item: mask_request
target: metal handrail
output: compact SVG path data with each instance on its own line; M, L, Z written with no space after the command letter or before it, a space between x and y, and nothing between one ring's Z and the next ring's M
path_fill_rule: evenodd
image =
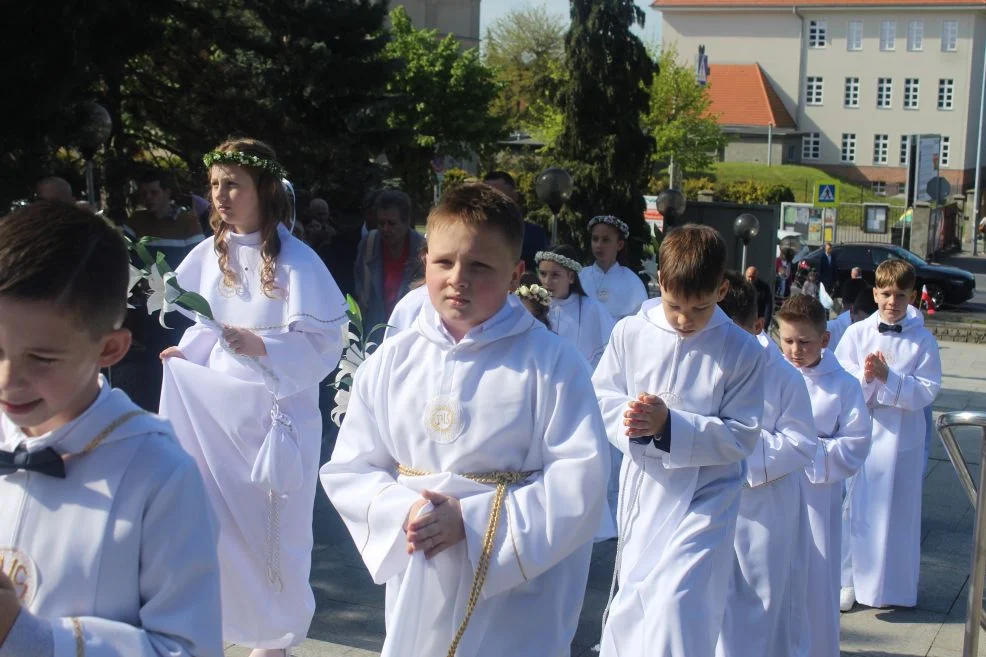
M982 605L986 572L986 412L959 411L942 414L938 419L937 426L940 437L963 487L975 508L974 538L969 587L969 594L962 657L977 657L980 634L980 627L986 628L986 613ZM967 463L953 434L953 428L961 426L978 427L981 433L980 462L980 486L977 490Z

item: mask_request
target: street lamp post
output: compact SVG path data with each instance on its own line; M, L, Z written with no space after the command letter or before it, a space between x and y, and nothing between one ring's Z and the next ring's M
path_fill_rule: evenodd
M741 239L743 243L741 266L741 271L745 271L747 260L747 250L749 242L759 234L759 220L755 215L748 213L743 213L736 218L734 222L734 233Z
M94 211L98 209L95 190L93 159L96 153L109 138L112 132L112 118L106 109L94 101L87 101L79 106L77 110L77 144L85 160L85 172L87 192L87 200Z
M563 169L556 167L551 167L539 174L535 181L535 192L539 200L547 205L553 214L551 230L551 244L556 246L558 238L558 216L565 202L570 199L573 188L573 182L570 174Z
M676 221L684 212L687 206L686 200L682 192L676 189L668 189L660 193L656 201L656 205L658 212L660 212L664 219L664 233L666 234L669 230L675 226Z

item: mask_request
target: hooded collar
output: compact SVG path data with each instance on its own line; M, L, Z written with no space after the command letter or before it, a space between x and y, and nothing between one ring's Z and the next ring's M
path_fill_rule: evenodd
M924 318L923 314L911 305L908 305L904 318L895 324L902 326L902 334L915 329L924 327ZM876 329L879 324L883 322L880 316L879 309L861 322L866 324L870 328Z
M457 343L444 325L438 312L431 304L425 304L416 322L416 328L426 339L445 349L459 349L481 346L531 330L547 330L541 322L537 321L531 313L520 303L514 304L506 300L500 310L483 323L469 330L463 338Z
M560 307L566 307L577 304L582 296L577 293L573 291L566 298L562 299L552 298L552 305Z
M724 324L728 324L733 321L716 305L713 314L705 326L689 336L681 336L675 328L670 325L661 306L663 301L659 298L654 298L643 303L638 314L643 316L645 320L662 330L669 332L684 339L690 339L696 337L709 330Z
M170 427L166 421L138 408L123 391L111 388L100 375L100 391L96 399L79 417L44 435L37 437L29 437L5 415L0 422L0 446L11 451L22 443L30 453L52 447L61 454L77 455L93 448L148 433L158 433L171 434Z

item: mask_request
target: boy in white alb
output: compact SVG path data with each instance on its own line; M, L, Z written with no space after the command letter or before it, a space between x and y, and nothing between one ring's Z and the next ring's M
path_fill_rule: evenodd
M809 391L818 439L816 455L801 480L804 503L804 512L801 530L801 560L795 570L795 591L801 591L801 630L811 657L839 657L839 570L841 547L840 529L844 481L857 471L870 448L870 419L858 383L825 348L829 337L826 327L826 311L818 300L805 294L788 298L777 314L782 351L787 360L800 370Z
M321 470L321 483L349 529L376 584L387 583L385 657L428 657L450 654L490 657L521 655L567 657L578 622L587 579L593 535L601 520L608 463L604 430L587 368L573 347L554 334L524 308L506 301L524 269L520 258L523 224L517 205L501 193L483 184L468 184L449 191L429 216L426 282L430 298L411 327L386 340L357 372L348 408L331 460Z
M810 398L800 373L786 361L776 346L765 345L766 361L764 372L764 408L761 435L753 452L746 460L747 470L740 501L734 544L735 556L721 633L716 652L718 656L792 657L797 654L803 629L795 624L803 597L803 591L791 589L793 569L800 556L797 550L801 518L801 473L813 460L817 443ZM719 306L735 323L755 336L761 335L764 320L757 317L757 291L751 283L737 273L730 272L725 276L730 288Z
M629 226L619 218L609 215L595 216L587 223L591 238L591 247L594 260L593 265L582 269L579 275L582 287L587 295L599 301L616 321L635 313L648 298L646 289L640 279L634 272L618 263L617 259L629 236Z
M0 223L0 562L0 657L120 657L222 657L217 532L201 479L192 459L181 450L166 422L139 409L123 392L111 389L98 371L119 362L130 346L130 333L122 327L128 291L128 256L123 238L111 225L82 208L54 202L40 202L7 216Z
M919 313L909 316L908 309L915 296L915 272L908 262L888 259L877 267L874 296L879 312L848 328L835 354L846 369L859 379L873 418L873 446L849 490L849 514L843 529L849 533L849 560L842 574L844 606L851 606L853 600L872 607L896 606L909 607L916 606L920 558L920 528L926 430L926 408L935 400L941 385L941 366L938 343L925 327Z
M645 303L640 313L618 323L593 379L610 440L625 455L621 472L618 556L614 578L620 586L610 605L601 640L601 657L713 657L719 636L734 555L733 542L745 460L760 439L764 392L763 375L764 351L753 336L736 326L716 305L726 292L725 274L726 246L719 233L706 226L686 225L668 234L660 248L662 298Z

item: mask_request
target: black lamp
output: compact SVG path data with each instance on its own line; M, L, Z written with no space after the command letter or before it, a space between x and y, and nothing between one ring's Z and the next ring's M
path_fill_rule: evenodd
M539 200L547 205L553 214L552 225L552 245L557 244L558 215L564 204L570 199L573 189L573 181L571 175L563 169L556 167L551 167L539 174L535 181L535 193Z
M687 206L685 197L679 190L673 189L668 189L660 193L656 201L656 206L658 211L664 218L664 229L665 233L675 225L676 221L684 212Z
M112 119L109 113L104 107L93 101L87 101L78 106L75 117L77 126L76 137L76 144L79 148L85 160L85 172L87 192L87 200L92 208L96 209L93 167L93 159L96 153L110 137L112 133Z
M741 271L745 271L747 258L747 248L750 241L759 234L759 219L755 215L748 213L743 213L736 218L734 222L734 231L737 237L742 240L743 244Z

